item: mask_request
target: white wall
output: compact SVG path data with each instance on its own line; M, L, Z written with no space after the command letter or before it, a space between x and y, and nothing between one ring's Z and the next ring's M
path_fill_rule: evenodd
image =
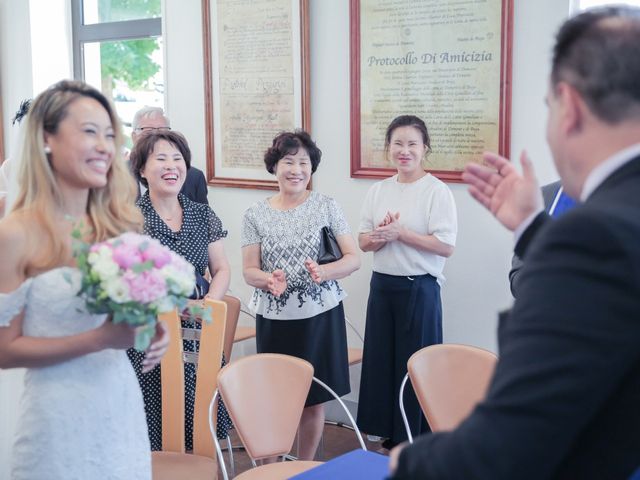
M349 178L349 9L347 0L310 0L311 42L311 92L312 133L323 152L323 160L314 178L314 188L337 199L344 209L353 230L357 229L360 205L372 181ZM511 304L507 278L511 254L511 236L471 200L462 184L451 184L459 214L458 245L445 270L448 281L442 290L445 341L472 344L495 350L496 313ZM544 135L546 111L543 100L546 89L551 46L556 28L567 15L570 0L515 0L511 149L514 158L525 147L533 159L543 183L556 178ZM200 0L164 0L167 110L174 128L185 133L190 142L195 166L205 169L204 104ZM8 117L22 99L32 94L28 3L21 0L0 0L0 76L6 142L10 136ZM230 232L226 245L233 273L231 289L246 300L251 292L242 280L239 236L242 213L249 205L271 194L263 191L222 188L211 188L209 196L211 204ZM363 254L362 268L342 283L350 295L345 303L347 314L360 331L364 332L364 318L371 265L371 254ZM0 410L0 449L6 446L10 435L5 428L5 417L13 413ZM347 398L355 402L360 370L356 367L351 369L353 393ZM7 372L0 372L0 403L7 392ZM6 465L6 452L0 451L0 465ZM355 345L359 342L351 335L350 342ZM428 122L428 111L422 114Z
M353 230L357 229L360 205L372 181L349 178L350 137L349 124L349 6L346 0L310 0L311 40L311 97L312 133L323 153L323 160L314 177L314 188L337 199L344 209ZM445 270L448 281L443 289L444 327L445 341L467 343L495 350L496 311L511 305L507 277L512 249L511 236L471 199L462 184L451 184L459 212L458 245ZM514 53L511 148L514 154L526 147L537 167L542 181L547 182L556 178L544 136L546 80L554 31L567 14L569 0L515 0ZM167 72L168 110L175 128L183 131L190 140L196 167L205 168L203 72L199 6L178 0L166 0ZM244 284L241 274L241 258L238 243L242 212L249 206L271 193L239 189L211 188L209 197L213 207L229 230L227 250L234 273L230 288L245 299L252 291ZM372 254L362 254L362 269L342 282L350 295L345 303L347 314L360 331L364 332L364 319ZM352 368L352 386L357 389L359 372ZM350 341L355 345L357 341L353 336Z

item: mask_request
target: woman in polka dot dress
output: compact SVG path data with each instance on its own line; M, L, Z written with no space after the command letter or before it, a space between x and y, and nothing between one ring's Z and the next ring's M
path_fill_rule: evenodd
M227 234L220 220L208 205L196 203L179 193L190 165L190 150L186 140L181 134L171 131L156 131L144 135L136 144L131 154L131 165L136 177L148 189L137 203L144 217L144 232L181 255L193 265L199 274L204 275L208 267L211 274L211 283L207 297L218 300L222 299L229 286L230 270L225 254L222 240ZM141 373L142 354L130 349L129 355L137 374L143 394L152 450L162 450L161 399L161 380L159 367L146 374ZM193 414L196 376L194 364L185 364L185 421L186 451L192 450ZM217 434L218 438L225 438L231 423L222 403L218 411ZM184 351L197 351L196 341L184 341ZM183 320L183 327L199 328L197 322Z

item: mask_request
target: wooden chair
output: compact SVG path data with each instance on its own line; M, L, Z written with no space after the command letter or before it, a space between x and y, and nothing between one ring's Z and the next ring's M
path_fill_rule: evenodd
M404 390L408 377L411 382L422 410L432 431L446 431L455 429L471 412L480 401L484 399L497 362L497 356L492 352L472 346L453 344L439 344L425 347L412 355L407 364L408 372L400 386L400 409L409 440L413 441L407 419L403 401Z
M223 350L228 363L230 361L234 342L237 341L236 338L238 327L237 326L241 309L241 300L237 297L228 294L223 297L223 301L227 304L226 324L224 340L224 346ZM255 335L255 327L254 329L254 337Z
M152 453L153 480L168 480L183 479L196 480L205 479L209 480L217 478L218 465L216 459L216 451L208 426L208 407L216 389L218 372L221 364L227 309L226 303L207 299L204 305L212 309L212 323L202 322L202 330L182 329L177 311L162 315L159 319L167 324L171 338L168 350L161 362L162 402L162 451ZM193 454L185 453L184 363L197 363L197 374L193 426ZM200 339L199 353L183 352L183 339Z
M256 330L255 326L236 326L241 312L255 320L255 316L249 311L248 307L244 304L240 298L230 293L224 296L224 301L227 303L231 313L227 316L235 316L235 321L233 331L228 331L225 336L225 352L227 361L230 361L233 344L252 338L256 338Z
M321 462L297 461L283 462L257 466L254 460L287 455L292 448L310 385L313 380L326 389L340 403L350 420L363 450L367 449L352 416L340 398L325 384L313 376L313 366L304 360L286 355L274 354L256 354L239 359L225 366L218 375L218 387L237 432L255 468L243 473L235 478L244 480L255 479L286 478L314 467ZM218 394L217 390L210 404L209 416L210 427L221 464L224 480L228 479L219 442L215 436L213 421L214 408Z

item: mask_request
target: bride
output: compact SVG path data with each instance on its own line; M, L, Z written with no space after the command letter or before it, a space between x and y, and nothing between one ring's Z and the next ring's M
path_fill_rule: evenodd
M151 479L150 449L141 394L125 350L133 345L135 329L121 324L115 325L103 315L91 315L82 310L82 301L76 295L81 280L71 253L71 232L77 228L86 233L85 242L101 241L129 230L139 230L142 221L134 203L135 185L120 155L122 138L119 121L110 104L100 92L80 82L61 81L42 93L32 104L25 129L19 178L20 191L12 211L0 224L0 369L27 367L12 458L12 479L78 479L82 478ZM144 367L149 371L159 362L167 347L168 335L160 325L156 337L147 351Z

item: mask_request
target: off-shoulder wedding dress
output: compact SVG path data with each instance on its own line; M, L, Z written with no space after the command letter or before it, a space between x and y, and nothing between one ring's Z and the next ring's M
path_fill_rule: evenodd
M151 478L150 449L141 392L133 370L125 351L109 349L79 357L47 367L27 369L12 456L11 478L15 480L30 479L78 479L147 480ZM92 315L84 311L82 300L76 296L80 283L80 271L69 267L59 267L27 280L13 292L0 294L0 327L6 326L24 308L23 335L34 337L59 337L77 334L97 327L106 320L104 315Z

